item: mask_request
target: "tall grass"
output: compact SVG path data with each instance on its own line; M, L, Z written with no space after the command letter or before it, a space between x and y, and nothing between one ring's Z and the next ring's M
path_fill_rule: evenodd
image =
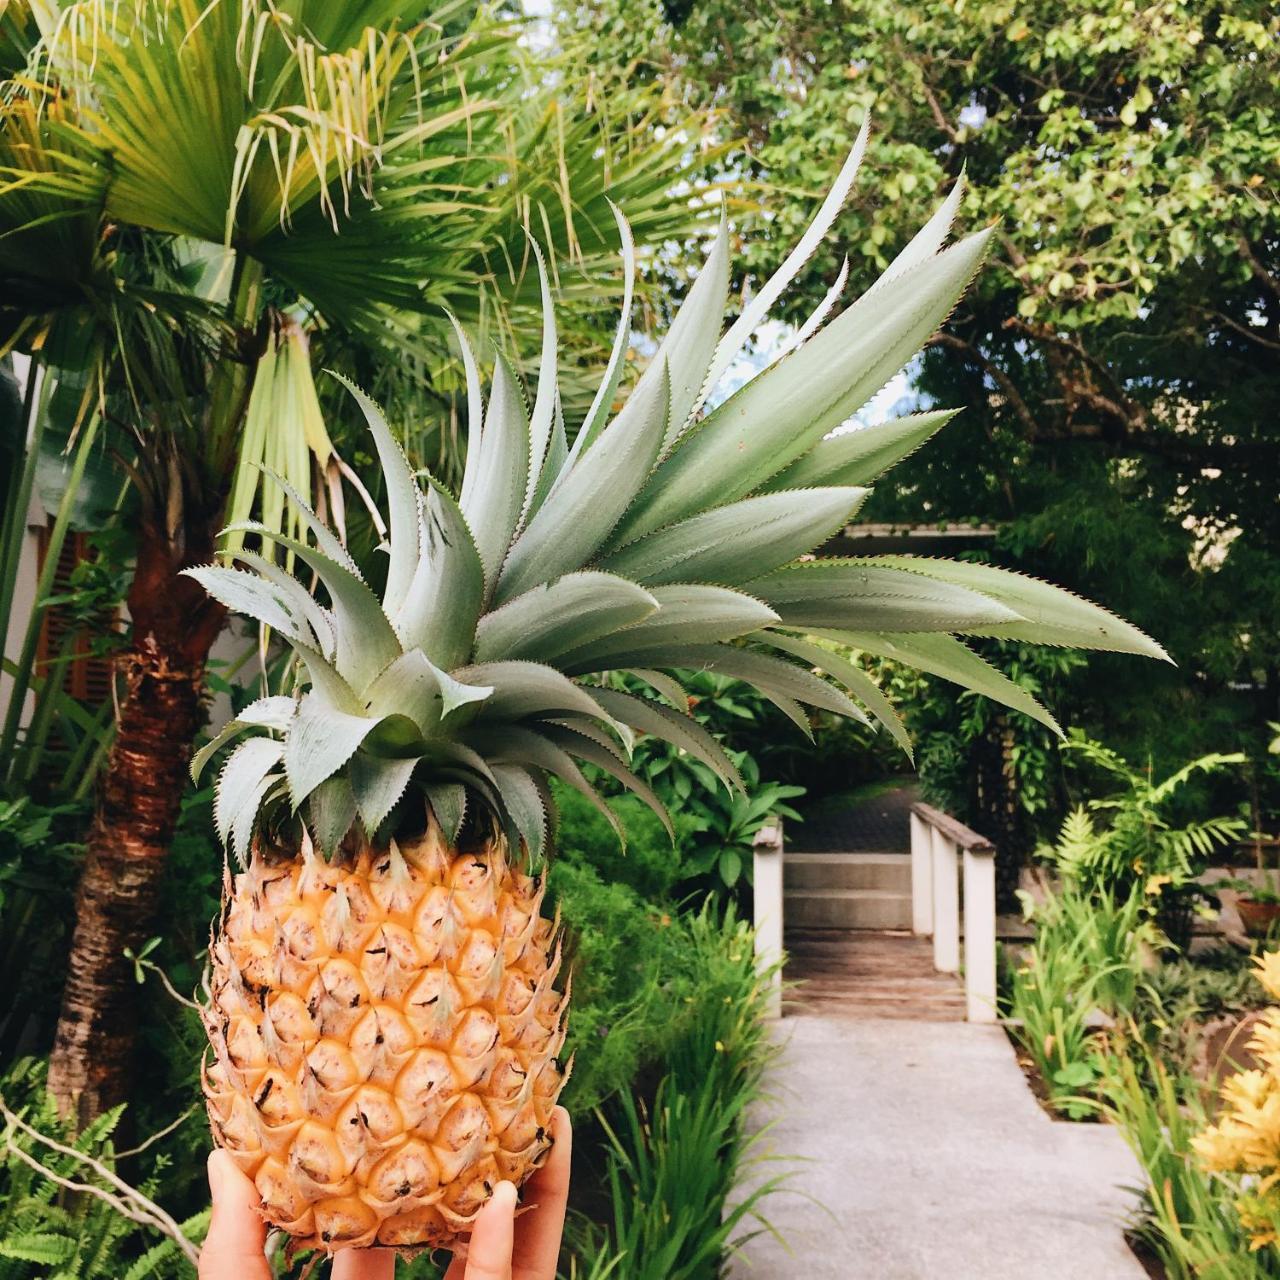
M1138 891L1122 896L1104 889L1085 894L1069 881L1060 890L1034 906L1027 902L1027 913L1037 932L1021 966L1011 974L1008 1004L1012 1031L1036 1066L1057 1109L1076 1119L1096 1110L1091 1095L1102 1067L1095 1034L1099 1027L1133 1008L1143 979L1143 947L1156 939Z

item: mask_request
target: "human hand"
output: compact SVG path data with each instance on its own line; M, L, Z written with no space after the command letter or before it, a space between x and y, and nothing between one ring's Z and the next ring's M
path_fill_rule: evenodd
M499 1182L489 1203L481 1211L468 1245L456 1253L444 1280L554 1280L567 1199L571 1149L571 1128L568 1112L557 1106L550 1125L555 1144L545 1165L527 1181L525 1199L533 1207L515 1219L516 1191L513 1183ZM264 1252L267 1228L257 1211L260 1199L253 1183L224 1151L214 1150L208 1163L213 1209L209 1232L200 1254L198 1280L273 1280ZM348 1249L335 1254L331 1280L394 1280L395 1252L387 1249Z

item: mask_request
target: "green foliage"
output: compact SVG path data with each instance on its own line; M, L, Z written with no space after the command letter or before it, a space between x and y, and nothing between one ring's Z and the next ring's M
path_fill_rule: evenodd
M574 978L574 1012L565 1049L576 1061L564 1094L564 1103L576 1113L629 1086L643 1066L660 1058L695 1000L698 985L683 950L686 939L682 920L660 904L650 905L625 884L607 882L589 865L558 862L551 867L550 884L569 922L567 954Z
M1150 1184L1136 1234L1156 1255L1171 1280L1269 1280L1280 1275L1276 1250L1253 1251L1234 1204L1240 1190L1228 1178L1205 1171L1191 1144L1209 1123L1199 1082L1169 1066L1156 1054L1144 1048L1137 1036L1117 1041L1116 1050L1105 1058L1102 1086L1106 1117L1119 1128L1146 1173Z
M27 1059L4 1077L1 1099L13 1115L5 1122L0 1160L0 1276L5 1280L92 1280L109 1275L124 1280L186 1280L195 1272L174 1239L159 1236L154 1226L141 1225L120 1212L120 1204L128 1202L135 1213L147 1211L137 1203L126 1199L101 1170L114 1173L116 1159L113 1135L125 1108L108 1111L74 1137L58 1118L53 1101L43 1091L43 1066ZM144 1197L153 1197L165 1176L167 1162L158 1159L138 1189ZM178 1225L189 1241L197 1241L208 1226L207 1210Z
M1250 954L1230 945L1190 957L1166 953L1161 964L1148 971L1131 1011L1131 1025L1138 1029L1145 1042L1173 1070L1203 1070L1203 1027L1210 1022L1236 1021L1267 1004L1267 997L1257 981Z
M870 157L898 172L881 187L861 192L849 213L852 279L883 269L906 221L916 219L944 179L966 161L975 219L1001 218L1021 253L1005 252L988 290L1016 287L1027 300L1018 315L1077 328L1113 318L1133 321L1160 286L1200 267L1199 257L1243 285L1251 271L1230 226L1258 244L1275 225L1266 187L1280 159L1272 98L1275 15L1264 3L1236 2L1212 19L1193 3L1166 4L1156 13L1109 3L1065 10L1042 1L1016 6L1000 0L957 7L939 0L905 9L884 2L834 8L807 0L784 0L763 13L713 0L677 5L614 3L569 10L619 68L672 78L692 97L716 101L748 143L753 168L771 182L812 190L842 150L844 137L872 104L888 117ZM813 262L804 278L810 296L821 296L840 262L830 251ZM795 216L784 216L776 240L757 251L763 268L798 229ZM696 56L717 49L735 56Z
M760 1202L781 1184L784 1175L769 1175L752 1151L756 1140L744 1131L745 1109L758 1095L762 1071L769 1055L762 978L756 973L752 932L730 914L723 919L706 908L688 919L687 947L702 978L695 1017L686 1022L666 1061L667 1071L648 1104L624 1092L603 1121L608 1141L607 1172L613 1219L603 1231L579 1228L570 1246L587 1268L610 1260L629 1280L711 1280L722 1274L725 1258L753 1232L742 1230L754 1221L763 1225ZM735 1187L739 1193L730 1209L727 1199Z
M619 840L614 827L586 798L564 786L552 784L558 813L556 865L590 866L603 881L632 889L640 899L656 904L670 901L684 875L679 850L693 834L693 820L678 812L674 814L677 836L675 845L657 817L637 798L623 795L612 797L609 803L627 834L625 845Z
M745 792L729 791L705 764L655 740L643 754L639 770L670 810L682 815L688 836L680 851L684 877L732 890L743 875L750 880L752 843L757 833L775 815L799 821L801 817L786 801L805 794L805 787L762 781L756 760L745 751L726 751L744 782Z
M686 867L696 877L714 872L725 887L731 891L742 877L751 880L753 843L756 836L770 820L779 817L801 822L801 816L786 802L807 793L804 787L760 780L759 767L753 757L743 752L730 754L745 784L746 791L730 793L713 778L703 776L701 789L686 797L686 805L697 821L698 840L686 856ZM686 767L696 773L710 774L701 763L685 761Z
M1171 926L1170 903L1195 892L1194 880L1212 851L1244 825L1235 819L1199 820L1174 817L1182 792L1192 780L1239 763L1239 756L1212 756L1193 761L1159 782L1099 745L1076 736L1068 745L1121 791L1088 801L1067 816L1056 844L1041 849L1059 883L1054 887L1020 894L1026 917L1036 928L1024 962L1009 976L1008 1005L1016 1036L1046 1082L1054 1106L1076 1119L1095 1110L1102 1082L1114 1068L1099 1029L1130 1023L1182 1067L1189 1062L1198 1021L1226 1009L1250 1007L1238 955L1225 950L1197 965L1176 952L1190 941ZM1155 959L1161 948L1175 955L1164 966Z
M1141 1001L1152 1014L1161 1007L1158 994L1146 994L1154 949L1172 939L1181 947L1189 943L1189 923L1169 907L1196 891L1194 880L1210 853L1245 825L1234 819L1184 821L1176 826L1169 816L1178 795L1191 779L1241 762L1238 756L1210 756L1190 763L1160 782L1128 765L1115 752L1076 736L1067 745L1125 789L1110 796L1090 800L1067 816L1056 845L1041 850L1061 881L1038 900L1023 892L1024 912L1037 929L1025 963L1011 976L1010 1007L1019 1039L1039 1069L1057 1106L1070 1115L1083 1115L1092 1104L1080 1096L1095 1091L1103 1065L1094 1032L1100 1024L1133 1015ZM1152 1026L1166 1025L1168 1013L1153 1016Z
M54 577L68 535L96 524L85 501L87 492L108 487L119 498L119 477L102 477L101 442L96 424L80 432L76 405L68 405L55 378L45 378L39 388L30 380L26 399L20 398L10 358L0 359L0 452L8 461L0 535L0 615L8 624L31 541L27 523L30 506L37 497L53 518L44 547L44 559L34 590L34 606L16 631L16 650L3 654L4 673L11 678L0 718L0 794L12 798L34 792L44 799L80 801L87 796L113 734L110 699L85 704L67 693L68 678L85 655L108 655L116 645L115 616L123 597L128 551L119 529L102 529L90 537L90 551L73 570L66 591L54 593ZM69 625L55 653L44 663L37 661L38 644L50 610L56 604Z
M9 993L0 1016L0 1072L27 1046L43 1044L47 1038L61 990L61 973L72 887L79 862L78 834L87 814L85 804L43 805L26 796L16 800L0 800L0 985Z
M606 843L617 847L609 824L595 826L599 850L584 836L593 826L576 799L565 804L566 823L581 843L551 864L552 888L571 920L569 957L575 973L569 1049L578 1059L565 1095L585 1139L593 1130L581 1121L595 1108L603 1108L603 1161L610 1197L609 1222L594 1226L579 1217L568 1263L574 1275L600 1275L608 1260L626 1255L617 1275L711 1279L734 1242L740 1243L779 1178L757 1163L743 1125L743 1111L755 1096L769 1050L761 978L756 974L753 935L745 923L707 907L688 915L643 899L626 881L605 879L594 866ZM101 1200L81 1195L64 1209L53 1185L11 1157L0 1161L0 1265L4 1280L109 1275L141 1280L191 1274L171 1242L157 1243ZM150 1148L148 1177L138 1189L150 1197L162 1186L166 1204L182 1200L194 1180L193 1205L202 1203L203 1122L197 1117ZM5 1085L6 1102L56 1141L67 1137L42 1089L42 1068L24 1064ZM643 837L632 844L636 862L619 861L620 873L653 888L664 881L657 827L647 854ZM120 1117L120 1108L85 1130L75 1147L113 1167L111 1135ZM58 1175L94 1180L82 1164L40 1152L41 1159ZM197 1212L181 1229L197 1240L208 1216ZM744 1185L748 1193L726 1211L728 1192ZM423 1260L411 1274L434 1275L430 1260ZM151 967L154 949L137 957L143 970ZM168 1053L198 1056L168 1040ZM592 1187L578 1191L591 1203Z
M1210 856L1247 830L1245 819L1233 817L1187 818L1185 792L1193 782L1228 770L1245 762L1242 754L1211 754L1189 762L1157 782L1150 765L1145 771L1134 768L1116 752L1075 733L1063 747L1118 790L1109 795L1089 799L1066 818L1057 844L1047 853L1063 875L1087 893L1108 892L1145 895L1178 946L1187 946L1190 939L1190 904L1204 892L1196 878L1205 871Z
M1136 891L1119 896L1107 888L1086 894L1069 882L1037 901L1023 894L1026 917L1035 925L1035 936L1022 963L1016 967L1009 980L1008 1009L1015 1035L1038 1069L1055 1107L1078 1119L1095 1109L1090 1097L1102 1068L1101 1048L1094 1034L1099 1027L1132 1009L1143 978L1143 950L1157 938Z
M867 520L984 521L997 525L1000 559L1094 594L1158 635L1180 665L1133 680L1128 667L1102 656L1071 676L1062 716L1162 770L1232 740L1262 758L1280 662L1274 618L1280 609L1280 528L1271 473L1279 428L1272 407L1280 394L1280 201L1280 19L1267 0L1129 5L1122 0L1063 6L1050 0L833 4L815 0L781 0L763 9L715 0L608 0L588 5L562 0L563 25L594 32L619 81L651 77L669 86L679 103L715 103L725 137L742 141L723 165L781 191L817 191L873 102L877 127L866 162L879 181L858 185L837 229L850 252L849 292L865 289L940 189L963 171L970 186L960 216L970 224L1000 223L991 264L912 372L912 405L968 405L957 422L878 485L862 516ZM798 279L784 315L798 325L839 277L840 252L821 248ZM765 278L788 244L799 213L761 199L761 215L778 231L750 248L753 281ZM1264 785L1263 806L1280 810L1280 782Z

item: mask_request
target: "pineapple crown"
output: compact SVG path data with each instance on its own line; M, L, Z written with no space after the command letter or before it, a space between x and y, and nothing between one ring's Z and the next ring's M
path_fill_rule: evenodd
M849 191L868 143L865 125L833 187L798 246L721 337L731 272L724 214L704 267L623 408L610 416L628 341L636 262L628 225L616 208L625 271L623 313L600 386L570 448L556 390L557 335L547 273L535 243L544 309L540 369L531 411L505 358L496 355L487 405L468 338L455 322L466 374L469 428L463 483L456 497L429 477L420 484L374 401L350 385L372 432L388 495L387 582L380 601L335 533L285 484L311 535L295 539L251 522L233 527L259 533L264 549L230 552L243 568L214 565L187 570L219 601L273 629L298 658L299 693L254 701L195 756L193 774L245 730L221 771L214 813L220 835L243 862L260 816L292 812L322 851L332 856L357 821L373 839L411 784L420 788L447 833L455 836L473 799L536 859L544 851L551 814L550 775L584 794L618 824L581 769L583 761L614 777L670 822L659 800L629 766L635 732L656 735L707 764L728 787L742 786L732 761L691 715L676 672L706 668L750 682L807 733L806 706L881 724L909 751L907 736L892 706L863 670L815 641L831 639L950 679L1058 727L1028 694L988 665L957 637L984 636L1165 656L1156 643L1103 609L1037 580L982 564L895 555L813 560L812 554L856 513L876 477L927 440L953 414L928 412L831 435L906 363L945 319L982 263L991 228L943 248L962 194L962 181L870 289L830 321L845 273L784 355L711 410L703 408L739 351L831 226ZM275 559L274 547L304 565L324 590L319 599ZM628 672L657 696L643 697L616 687L612 673Z

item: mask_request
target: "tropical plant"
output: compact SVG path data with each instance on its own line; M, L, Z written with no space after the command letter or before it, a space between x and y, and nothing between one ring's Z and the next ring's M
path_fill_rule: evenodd
M1067 817L1058 844L1046 852L1062 874L1077 883L1086 894L1106 890L1122 896L1137 890L1147 897L1173 943L1185 948L1190 939L1190 907L1202 890L1196 879L1205 871L1209 857L1248 829L1244 818L1226 816L1185 820L1177 813L1183 792L1197 776L1210 776L1245 762L1241 753L1211 754L1190 762L1157 782L1150 767L1144 771L1134 768L1116 752L1073 731L1063 748L1121 787L1110 795L1090 799Z
M467 1231L498 1177L521 1181L546 1153L549 1112L562 1084L565 998L552 989L561 961L556 926L541 917L550 774L605 806L576 762L593 763L665 815L651 790L627 765L634 730L676 742L732 786L741 786L731 759L687 712L687 698L669 672L700 667L747 680L803 725L802 703L863 717L838 680L883 714L866 674L803 638L811 630L924 665L1026 703L952 633L992 633L1159 656L1160 647L1104 610L1044 584L987 566L902 557L804 561L864 499L864 484L940 424L912 419L825 439L936 327L979 266L989 232L941 248L961 193L956 191L864 297L712 410L700 412L734 357L839 211L866 147L866 128L792 259L721 338L730 274L727 222L661 345L618 414L609 413L632 322L625 309L595 407L569 448L556 407L557 327L548 295L536 398L528 415L506 361L497 359L487 405L468 346L470 443L460 494L415 478L373 400L353 387L383 469L389 507L386 582L379 599L333 530L304 507L313 545L255 523L262 550L233 553L246 569L214 564L185 571L222 603L270 626L297 656L297 690L246 707L194 760L195 773L237 738L219 778L214 820L240 865L215 941L207 1096L215 1137L257 1181L267 1216L309 1246L446 1243ZM673 708L604 686L599 676L636 670ZM323 584L324 599L311 594L272 557L285 548ZM281 1139L303 1125L305 1177Z
M1015 1036L1034 1063L1048 1091L1052 1105L1074 1119L1097 1110L1093 1095L1103 1069L1102 1048L1095 1036L1099 1028L1129 1014L1144 983L1144 952L1157 938L1137 889L1121 896L1107 889L1086 896L1071 882L1037 900L1025 891L1022 896L1026 918L1035 926L1035 936L1025 956L1010 976L1009 1011Z
M687 231L697 212L666 194L683 179L697 127L659 135L644 127L653 94L612 95L605 111L582 76L566 81L555 100L542 85L549 69L522 53L521 32L458 0L332 4L311 0L153 0L15 3L0 19L0 351L32 356L16 439L30 445L7 495L2 604L52 402L70 401L75 468L108 436L126 467L136 508L128 640L115 659L120 711L89 837L64 1003L49 1080L65 1104L89 1116L123 1097L135 1024L123 951L152 933L160 880L182 793L182 762L201 724L205 663L226 611L179 571L210 559L228 509L297 530L292 493L333 501L339 465L318 414L305 348L321 346L327 363L363 372L407 414L435 418L437 460L455 439L450 406L461 377L449 348L449 311L504 340L509 317L540 301L525 230L542 234L582 323L569 330L568 392L578 363L591 363L591 310L607 292L598 268L614 251L609 195L632 206L641 234L658 240ZM26 684L34 684L30 660L41 604L17 659L2 756L16 740ZM292 489L264 487L259 466L276 468Z
M90 1280L108 1274L126 1280L183 1280L192 1274L198 1242L208 1225L208 1209L180 1224L151 1199L164 1172L163 1160L139 1188L119 1177L113 1134L121 1121L123 1106L103 1114L77 1135L68 1134L43 1086L44 1067L27 1059L6 1075L0 1099L3 1145L0 1149L0 1276L5 1280Z
M762 780L756 760L748 753L729 750L727 754L737 769L742 782L742 791L731 791L697 760L688 765L699 789L689 795L687 804L696 824L696 835L685 855L685 863L690 873L701 876L713 874L725 888L733 889L743 875L750 882L752 871L751 855L755 837L774 819L802 820L801 815L787 802L805 794L805 787Z

